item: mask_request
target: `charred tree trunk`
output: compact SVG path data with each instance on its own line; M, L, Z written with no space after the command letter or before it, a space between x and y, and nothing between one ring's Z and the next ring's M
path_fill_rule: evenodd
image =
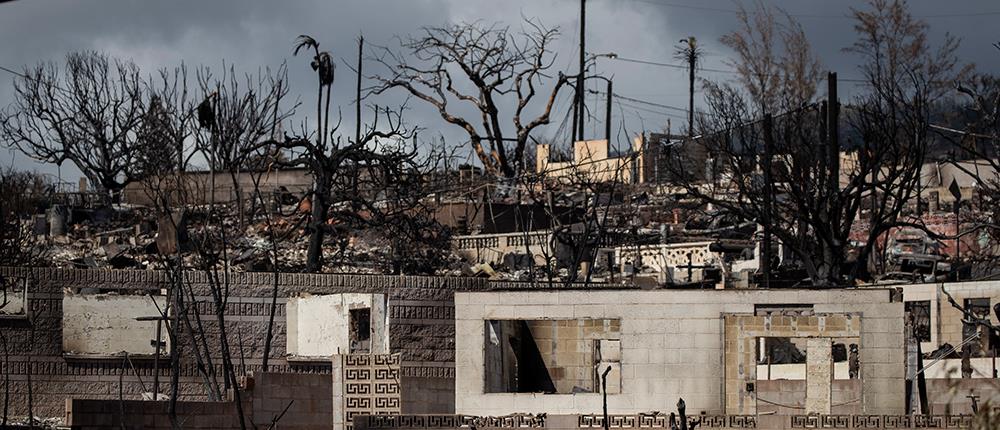
M306 270L309 272L322 272L322 247L325 235L328 206L329 204L327 200L331 187L329 177L323 173L319 173L321 176L316 179L314 190L311 202L311 216L308 248Z

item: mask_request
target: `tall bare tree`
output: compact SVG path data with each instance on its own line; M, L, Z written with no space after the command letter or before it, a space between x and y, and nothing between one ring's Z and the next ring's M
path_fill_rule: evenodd
M273 146L263 143L273 140L276 126L289 118L294 111L294 107L283 106L283 102L289 91L286 66L282 65L274 73L269 69L240 77L232 65L217 77L207 68L200 70L198 74L199 87L204 99L198 107L199 128L194 134L196 149L205 156L212 172L227 176L240 225L246 221L246 204L248 197L241 183L242 174L261 174L251 170L262 165L267 157L280 155ZM213 194L217 191L213 182Z
M191 158L197 152L185 150L185 143L192 135L196 112L191 105L193 95L189 93L188 72L184 64L172 69L166 68L161 69L155 74L145 79L144 87L149 99L138 133L140 148L136 161L136 166L138 179L145 179L152 175L162 175L173 170L184 172Z
M873 0L868 10L855 12L858 40L850 51L861 56L868 92L858 97L852 105L844 107L844 120L840 120L841 107L832 84L829 103L814 100L815 82L805 79L810 73L785 72L775 64L746 65L740 76L746 90L724 85L710 86L707 94L708 114L703 116L704 137L688 143L700 150L682 152L671 162L673 171L683 178L687 164L703 162L683 154L712 154L712 182L681 181L688 193L746 221L755 221L790 251L812 286L843 285L868 274L869 261L880 238L892 229L903 225L921 226L904 217L906 209L919 192L919 174L928 141L928 112L947 82L953 82L957 71L950 39L937 51L926 45L926 26L911 17L901 3ZM861 212L869 227L853 261L848 261L853 229ZM739 56L748 58L755 52L766 58L774 47L740 43ZM839 130L842 124L850 126L845 134L853 139L841 139ZM793 44L806 43L804 38L793 37ZM768 28L766 19L755 29ZM811 66L794 70L813 70Z
M525 20L525 31L515 34L505 27L482 27L478 23L426 28L421 36L408 39L402 43L403 54L384 48L375 59L386 68L384 76L374 76L381 83L371 91L377 94L395 88L405 89L409 94L433 106L445 122L461 127L469 136L471 146L488 173L510 178L519 175L524 167L524 152L532 132L550 122L550 115L558 92L570 79L560 72L554 80L549 74L555 57L548 49L558 35L558 29L549 29L534 21ZM474 114L465 117L463 109L471 109ZM543 96L540 106L534 101L539 94ZM513 111L505 111L504 106L513 106Z
M862 174L867 176L867 194L870 198L867 218L872 226L866 238L868 243L858 255L859 261L866 261L874 250L873 262L877 264L882 260L877 245L878 239L897 223L906 206L919 196L920 188L919 170L927 159L928 147L933 138L929 122L935 108L971 70L971 66L961 66L955 54L960 42L948 34L938 46L932 46L928 39L928 24L910 14L905 2L898 0L870 0L866 10L853 10L857 42L845 50L862 58L860 69L870 89L855 100L847 117L851 132L860 137L858 164L867 165Z
M816 93L816 85L820 78L820 65L811 48L802 26L783 10L770 7L758 1L752 11L741 7L738 14L739 28L723 36L720 41L735 52L736 56L727 61L738 73L737 81L747 93L756 111L775 113L782 110L793 109L811 101Z
M331 89L334 77L332 58L328 52L320 51L318 42L310 37L301 35L294 52L304 49L313 51L311 66L317 73L318 87L316 131L276 142L276 146L299 152L287 163L308 167L314 182L310 195L311 211L306 270L315 272L322 269L324 241L328 234L337 233L333 224L353 226L390 225L394 215L404 214L420 202L422 187L417 187L422 169L415 146L405 143L416 134L416 129L405 125L402 117L403 107L397 110L375 106L371 108L371 121L356 133L354 138L335 137L341 121L331 126L330 119Z
M18 171L11 168L0 169L0 207L0 266L32 266L45 264L48 248L43 240L39 240L29 224L29 217L37 211L46 200L48 196L49 181L42 175L30 172Z
M103 53L87 51L68 55L63 70L51 63L44 63L25 69L22 76L14 81L14 103L0 115L0 137L7 145L15 147L26 155L37 160L58 164L68 161L72 163L99 189L110 194L118 193L134 176L133 167L139 145L138 132L147 109L139 69L131 62L115 59Z
M958 120L951 123L960 128L936 125L936 131L954 146L947 161L966 173L975 180L980 200L973 205L972 228L958 234L977 234L984 231L993 241L995 248L980 255L988 265L994 265L994 261L1000 254L1000 211L1000 76L980 72L965 79L957 86L957 91L962 96L964 104L959 106ZM993 45L1000 51L1000 42ZM973 158L973 163L964 162Z

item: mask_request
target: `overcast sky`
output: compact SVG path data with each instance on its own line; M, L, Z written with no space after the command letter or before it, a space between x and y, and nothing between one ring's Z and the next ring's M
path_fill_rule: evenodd
M559 27L563 35L555 47L558 68L574 72L579 30L579 0L363 0L263 1L235 0L189 1L112 1L20 0L0 3L0 66L16 69L42 61L61 61L68 52L91 49L134 60L146 73L178 65L220 67L223 60L247 71L288 62L292 95L311 105L314 79L305 57L292 57L291 46L297 34L310 34L337 58L352 59L356 56L356 37L361 33L374 44L393 45L393 36L415 34L421 27L473 21L519 26L522 16L538 19L548 27ZM728 0L587 0L587 52L595 53L613 52L624 58L673 63L673 47L681 37L696 36L708 52L704 67L723 68L730 51L718 43L719 37L735 28L738 3ZM979 71L1000 72L1000 53L989 45L1000 40L997 24L1000 8L996 0L912 0L911 11L929 22L933 44L948 32L963 39L958 58L976 64ZM779 0L765 2L782 7L801 22L825 68L838 72L843 79L858 76L856 58L840 51L854 41L850 7L863 8L864 2L857 0ZM680 108L687 104L687 83L685 71L616 60L598 59L597 71L614 78L616 94ZM616 133L663 129L669 118L677 131L684 123L682 110L633 104L614 110ZM442 135L452 144L466 140L460 129L443 123L435 112L413 100L406 120L424 129L423 137ZM344 124L353 124L351 103L354 80L341 64L334 89L335 99L344 106ZM57 170L0 147L2 165L56 174ZM13 75L0 71L0 108L11 104ZM569 107L568 94L562 98L552 124L537 137L554 135ZM62 180L73 181L80 175L74 167L64 165L61 170ZM588 125L588 137L603 134L603 124ZM704 78L728 80L731 75L705 72ZM385 104L399 103L400 98L389 96L376 101ZM843 83L841 98L852 95L851 84ZM302 108L298 119L310 113Z

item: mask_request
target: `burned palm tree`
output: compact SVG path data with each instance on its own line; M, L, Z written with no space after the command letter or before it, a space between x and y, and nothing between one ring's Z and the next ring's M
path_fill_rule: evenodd
M689 81L688 134L689 138L694 136L694 102L695 80L695 71L701 60L701 58L704 54L704 50L699 45L695 37L689 37L680 40L680 44L676 48L674 57L687 63L689 74Z

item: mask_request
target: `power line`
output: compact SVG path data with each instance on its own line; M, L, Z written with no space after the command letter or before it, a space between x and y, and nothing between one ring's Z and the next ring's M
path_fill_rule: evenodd
M664 7L668 7L734 14L740 14L741 10L701 6L696 6L651 0L630 0L633 1ZM961 13L929 14L927 15L913 15L914 18L923 19L952 18L982 17L1000 15L1000 11L987 11L985 12ZM792 17L799 18L822 19L856 19L852 16L843 14L839 15L803 14L788 14Z
M687 9L709 11L731 13L738 13L738 11L730 9L719 8L700 6L695 6L664 2L649 0L631 0L634 1L651 4L659 6L668 7L682 8Z
M624 96L617 93L613 93L614 97L633 102L666 109L678 111L684 113L688 113L688 109L683 108L679 107L662 104L634 98Z
M672 68L687 70L687 65L674 64L656 61L637 59L619 56L616 56L608 59L627 62L650 65L654 66ZM700 71L718 73L722 73L736 75L741 75L741 72L734 70L717 69L713 68L700 67L695 70ZM861 83L869 82L867 80L851 78L839 78L838 81ZM774 74L771 76L779 76L778 74Z
M616 102L631 109L633 109L649 113L657 114L662 116L686 120L686 117L677 114L665 112L660 111L641 106L637 104L624 101L616 100Z
M13 74L20 77L24 78L27 76L23 74L12 69L2 66L0 66L0 70Z

